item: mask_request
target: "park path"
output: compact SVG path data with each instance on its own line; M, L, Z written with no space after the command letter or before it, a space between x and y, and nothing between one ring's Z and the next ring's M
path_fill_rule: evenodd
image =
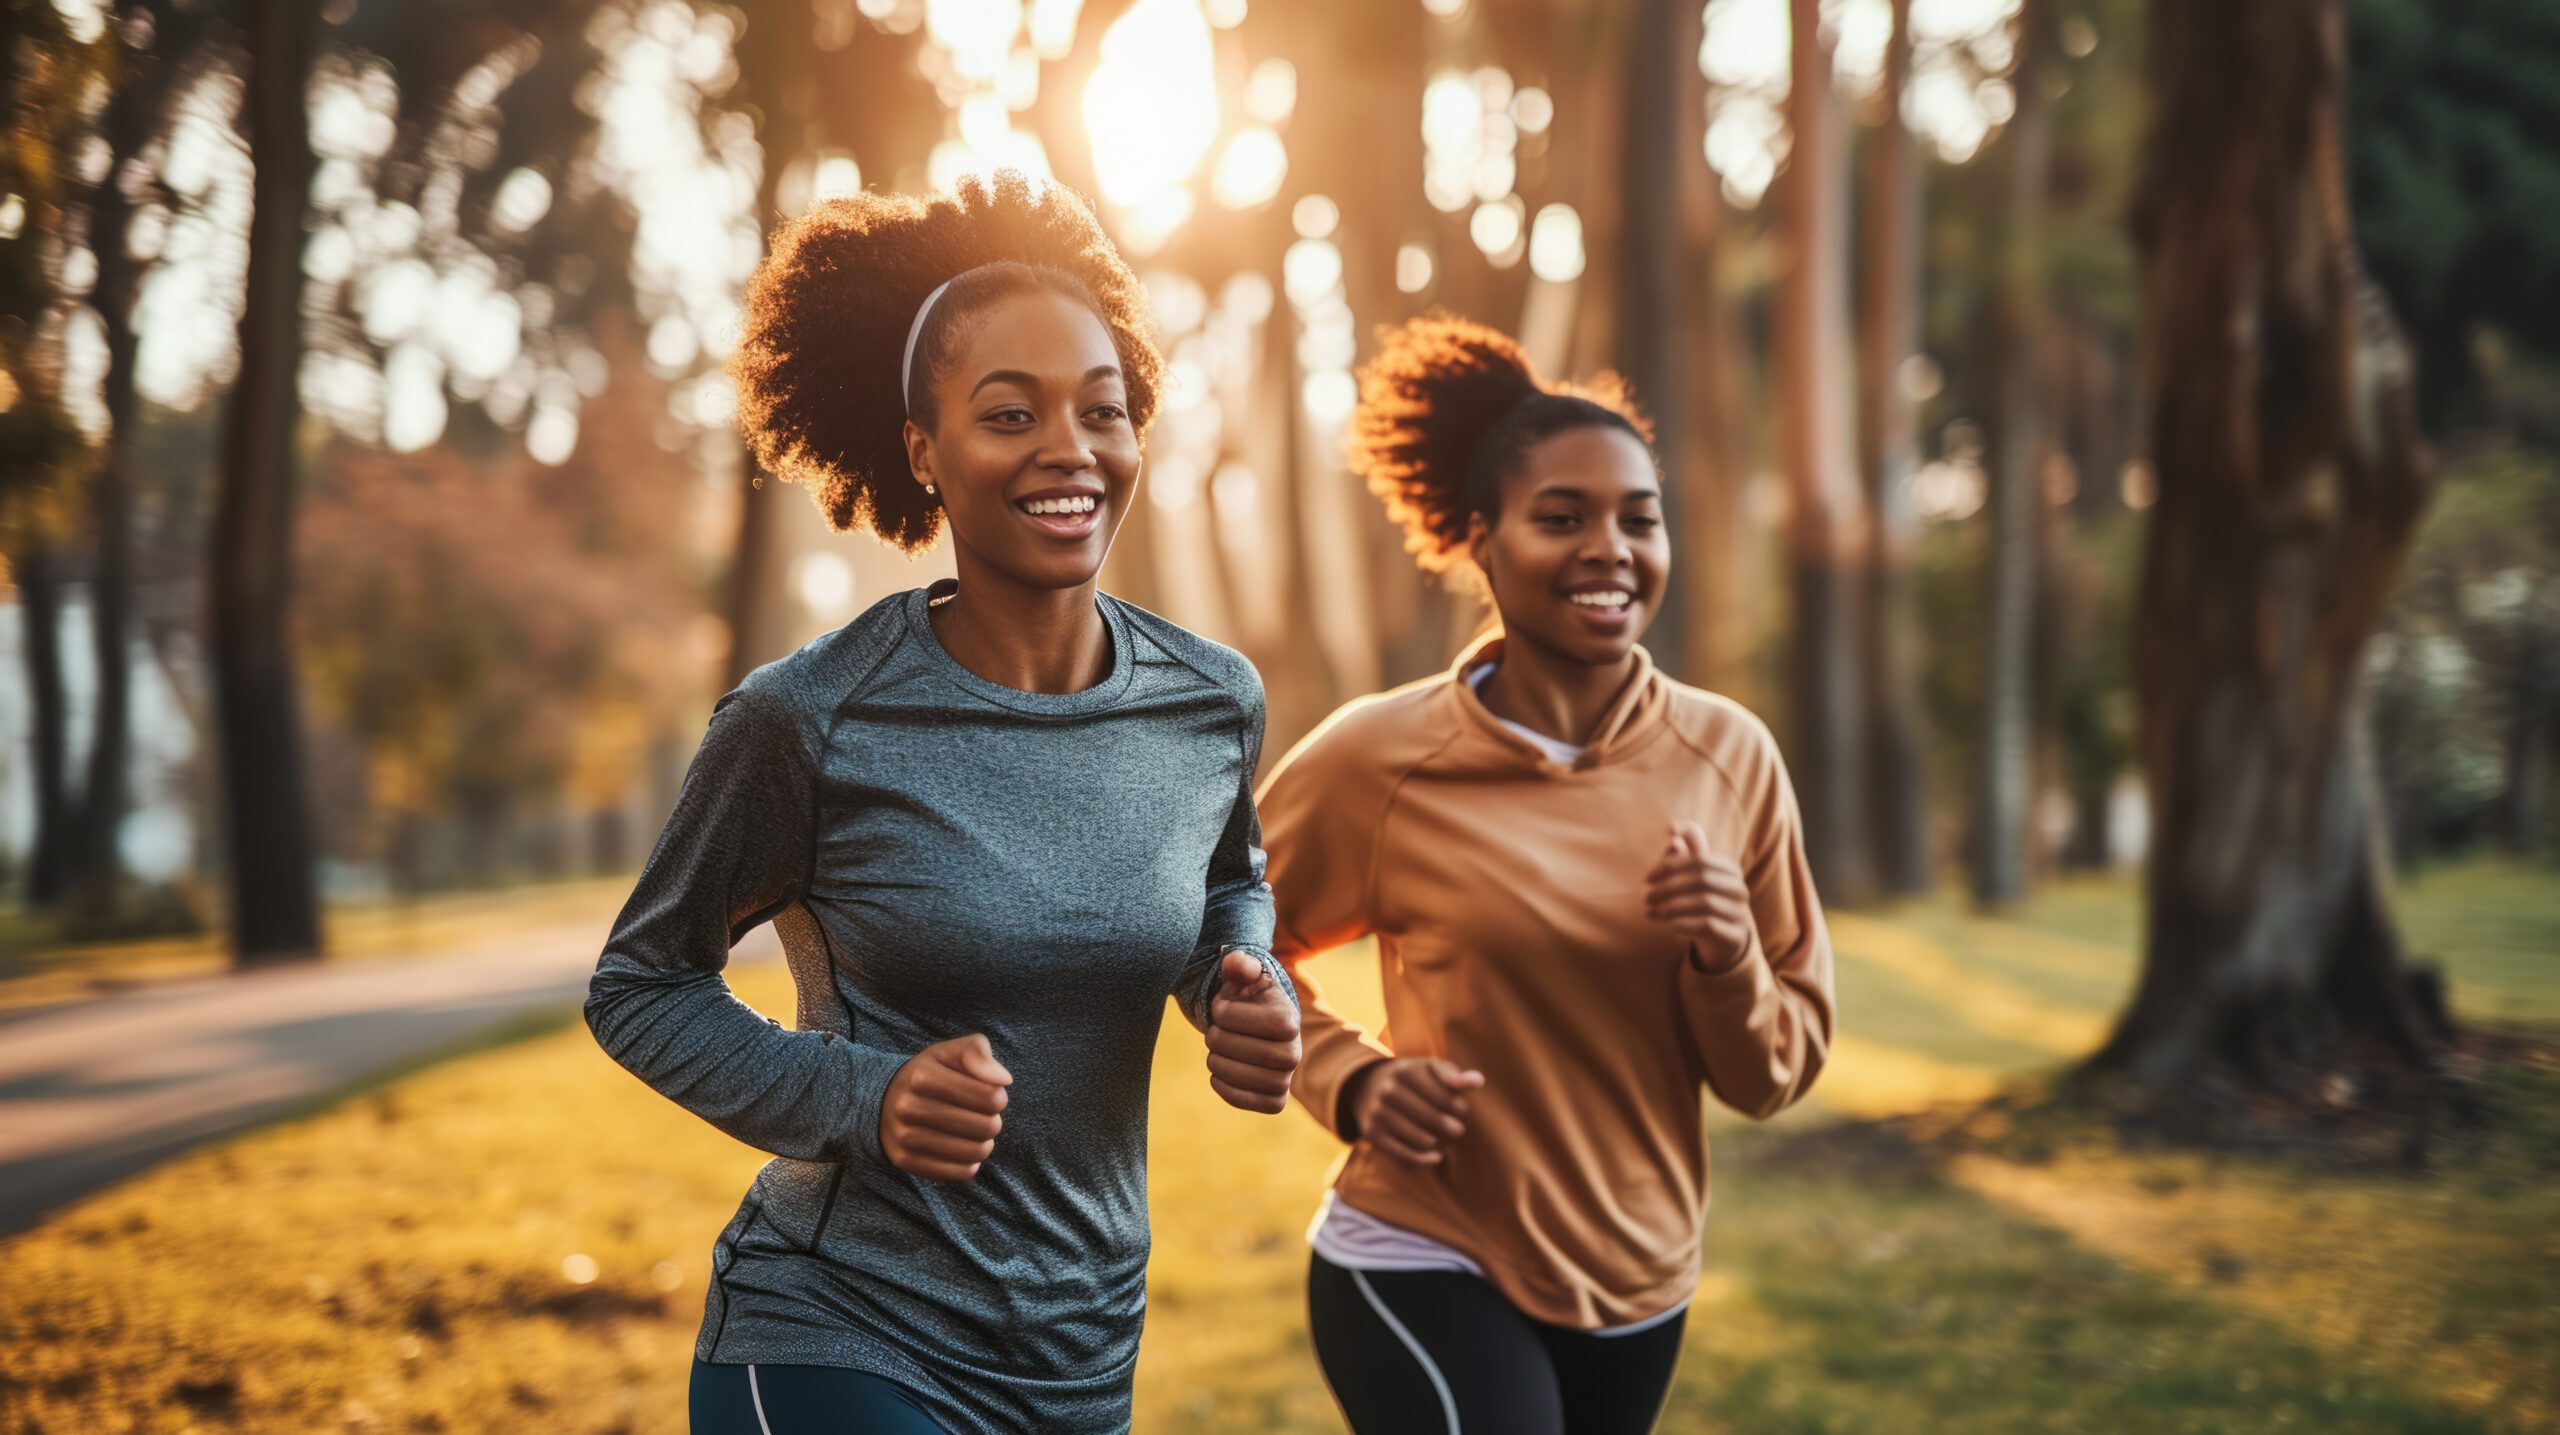
M183 981L0 1018L0 1237L24 1231L51 1210L208 1140L308 1107L351 1084L451 1046L529 1013L563 1009L581 998L604 936L602 923L532 929L434 955L334 962ZM779 944L769 926L740 943L734 962L779 956Z

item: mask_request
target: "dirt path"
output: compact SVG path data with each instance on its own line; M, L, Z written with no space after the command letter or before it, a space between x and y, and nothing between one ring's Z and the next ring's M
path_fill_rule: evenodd
M472 1037L527 1012L569 1008L582 997L603 934L596 924L534 930L429 958L319 965L189 981L29 1013L0 1024L0 1236L26 1229L49 1211L194 1145L309 1105L352 1083ZM768 926L751 935L733 955L738 962L779 956L779 945Z

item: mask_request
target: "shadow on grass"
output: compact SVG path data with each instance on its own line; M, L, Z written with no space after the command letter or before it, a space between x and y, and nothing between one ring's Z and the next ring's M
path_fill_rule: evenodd
M2548 1429L2560 1396L2547 1356L2560 1337L2560 1285L2546 1248L2558 1214L2548 1177L2560 1123L2560 1063L2549 1040L2508 1041L2483 1076L2494 1098L2489 1126L2420 1167L2338 1166L2295 1150L2252 1154L2128 1143L2107 1119L2034 1094L1961 1111L1788 1132L1736 1131L1719 1144L1719 1201L1707 1227L1707 1272L1664 1432L2316 1430L2430 1432Z

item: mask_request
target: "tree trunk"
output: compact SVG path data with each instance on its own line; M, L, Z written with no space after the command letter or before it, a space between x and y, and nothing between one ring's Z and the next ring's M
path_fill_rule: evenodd
M1676 535L1688 627L1689 680L1750 702L1756 679L1751 660L1770 621L1768 560L1761 529L1749 510L1757 410L1752 397L1760 382L1735 277L1750 268L1749 241L1731 221L1714 174L1700 165L1706 228L1692 237L1692 331L1689 350L1690 411L1695 417L1687 447L1693 469L1684 485L1688 514Z
M728 642L721 679L724 691L735 686L775 652L778 596L784 590L772 573L781 546L777 540L783 518L779 507L792 497L778 484L765 482L752 453L742 453L740 460L739 507L723 601Z
M1877 878L1885 890L1899 895L1926 892L1932 883L1916 599L1910 576L1920 534L1910 486L1918 457L1914 413L1901 385L1902 364L1918 349L1919 214L1920 190L1915 141L1900 112L1911 61L1908 0L1893 0L1893 36L1886 53L1879 121L1868 137L1865 195L1864 299L1867 311L1859 342L1861 411L1857 423L1861 470L1874 525L1866 575L1861 643L1868 724L1869 827L1874 836Z
M1864 702L1860 694L1857 589L1866 534L1853 453L1846 339L1846 226L1842 118L1831 87L1832 52L1819 36L1817 0L1790 0L1792 51L1788 121L1793 140L1781 182L1783 250L1773 338L1778 370L1780 451L1790 493L1789 536L1795 626L1792 774L1801 799L1809 861L1827 897L1855 902L1871 888L1863 806Z
M1280 560L1273 593L1264 597L1290 617L1272 662L1264 663L1269 710L1263 754L1266 765L1277 759L1349 694L1334 672L1321 637L1310 625L1321 587L1321 569L1311 549L1320 537L1311 527L1300 476L1306 471L1301 422L1294 402L1301 383L1296 368L1296 320L1285 304L1276 307L1261 329L1261 355L1253 380L1253 446L1269 480L1263 507Z
M2141 755L2157 824L2146 884L2149 919L2139 991L2097 1062L2161 1088L2218 1065L2281 1087L2289 1070L2381 1057L2424 1067L2445 1035L2432 984L2411 980L2393 919L2361 681L2365 654L2434 486L2433 463L2417 434L2408 354L2378 293L2363 278L2349 227L2342 163L2344 29L2337 0L2157 0L2149 13L2149 131L2133 213L2146 353L2147 430L2160 487L2146 537L2134 637Z
M92 735L76 828L79 849L73 862L72 899L82 917L95 921L113 915L121 865L117 843L127 803L127 773L130 760L131 590L132 507L129 434L135 407L131 390L133 343L129 325L108 324L110 362L106 386L115 433L87 487L95 548L90 611L96 690ZM124 402L114 402L120 377L125 389Z
M103 325L107 362L102 388L111 433L86 487L94 550L91 625L98 691L78 828L81 849L75 858L74 901L84 917L95 921L112 915L120 866L118 839L125 813L130 746L132 470L137 450L138 395L135 386L137 339L132 320L143 267L127 252L134 204L124 185L124 166L139 159L157 128L171 66L147 56L126 55L133 69L108 104L102 128L112 157L109 173L91 196L91 242L98 268L91 301Z
M1340 62L1325 78L1326 93L1386 96L1393 106L1417 105L1382 124L1380 107L1318 101L1310 70L1301 69L1301 101L1290 122L1288 193L1326 193L1339 204L1343 299L1353 313L1362 362L1373 356L1377 332L1413 311L1417 301L1395 285L1396 249L1410 238L1459 233L1453 221L1430 209L1419 187L1425 153L1418 124L1418 79L1429 72L1445 26L1415 6L1379 4L1350 7L1263 7L1321 31ZM1307 530L1309 563L1322 571L1309 589L1324 610L1318 630L1326 664L1350 696L1444 670L1454 654L1449 633L1476 610L1474 599L1432 578L1418 578L1402 537L1344 466L1339 432L1319 427L1292 398L1295 502ZM1461 313L1489 319L1503 308L1456 299L1449 287L1466 276L1494 277L1457 239L1438 269L1437 297ZM1285 300L1270 322L1291 326L1293 352L1299 318Z
M2103 773L2083 767L2070 772L2071 827L2057 864L2066 870L2099 871L2113 865L2112 824L2113 773Z
M2496 829L2503 847L2518 854L2532 853L2541 845L2542 798L2546 780L2552 725L2551 701L2553 685L2548 669L2547 647L2540 635L2527 628L2524 641L2512 646L2505 783L2496 805Z
M18 597L21 654L26 667L31 714L31 738L36 824L26 883L26 900L31 907L49 907L62 898L73 808L68 792L67 701L60 637L60 595L51 544L39 533L11 561L12 574Z
M210 639L220 720L235 962L244 966L316 956L319 948L311 825L301 764L300 722L289 629L295 472L296 379L301 345L301 259L304 207L313 165L306 120L306 93L317 38L309 6L294 0L260 0L250 17L246 85L250 150L255 169L247 285L240 327L240 367L232 392L209 562Z
M737 685L753 668L779 655L786 644L781 622L790 594L783 544L784 504L796 498L780 483L767 481L750 449L741 443L739 507L723 601L728 641L721 680L724 691ZM795 3L765 6L749 23L737 51L742 80L739 90L762 105L757 134L763 157L756 204L756 220L768 233L788 217L780 213L777 196L783 171L809 146L812 102L806 6Z
M623 806L594 809L588 816L588 851L587 872L617 876L627 871L629 864L629 826L627 810Z
M1654 448L1666 470L1663 497L1665 532L1681 534L1689 503L1684 474L1686 367L1683 361L1689 321L1681 171L1700 160L1679 143L1689 131L1677 106L1687 90L1682 72L1696 70L1697 43L1680 44L1686 26L1694 26L1701 10L1694 0L1634 0L1624 52L1628 57L1623 98L1617 346L1620 364L1654 430ZM1676 592L1660 603L1646 635L1648 650L1670 676L1696 680L1688 664L1685 603ZM1675 589L1690 581L1675 571Z
M1750 240L1723 197L1720 179L1708 165L1691 163L1680 168L1688 276L1686 346L1687 385L1684 456L1664 463L1686 462L1681 487L1687 514L1674 534L1686 630L1687 680L1755 704L1750 657L1766 623L1767 555L1746 501L1753 471L1756 407L1748 397L1757 383L1757 346L1746 335L1736 277L1750 269ZM1710 90L1694 63L1684 68L1679 152L1701 154ZM1692 7L1681 37L1684 53L1695 54L1703 37L1703 7Z
M394 893L405 898L417 897L425 891L425 819L421 813L404 809L393 816L387 842L386 861Z
M1993 291L1993 426L1989 459L1989 623L1973 823L1972 893L1976 901L1989 907L2024 897L2033 764L2034 662L2038 569L2037 534L2047 406L2044 231L2051 163L2051 107L2042 87L2052 18L2049 0L2024 0L2017 21L2017 59L2011 82L2017 106L1999 141L2004 192Z

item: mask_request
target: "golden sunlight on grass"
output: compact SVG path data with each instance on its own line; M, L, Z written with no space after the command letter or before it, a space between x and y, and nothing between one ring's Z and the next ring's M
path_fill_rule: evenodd
M1764 1129L1716 1121L1716 1197L1684 1365L1662 1428L1671 1435L1716 1431L2492 1431L2548 1428L2560 1406L2546 1353L2560 1337L2554 1187L2538 1160L2560 1122L2560 1074L2530 1069L2499 1077L2500 1145L2427 1174L2351 1174L2123 1146L2091 1129L2038 1153L1994 1147L1947 1159L1843 1114L1887 1114L1974 1095L2056 1058L2024 1013L2091 1022L2124 976L2126 894L2067 895L2000 922L1939 903L1841 925L1844 1036L1814 1105ZM0 1430L677 1431L710 1245L760 1160L614 1068L564 1012L565 1026L354 1094L326 1112L182 1158L0 1247ZM1263 1119L1227 1109L1206 1087L1197 1035L1173 1018L1159 1047L1154 1107L1152 1307L1138 1375L1138 1431L1191 1435L1338 1430L1303 1330L1303 1233L1336 1148L1302 1113ZM2475 936L2455 975L2501 1010L2540 1007L2548 969L2501 942L2539 940L2544 923L2477 903L2527 890L2466 877L2414 902L2413 925L2460 923ZM1322 959L1317 972L1348 1008L1375 1014L1374 956L1365 948ZM785 973L770 964L740 971L741 995L772 1013L790 1010ZM2065 954L2039 968L2042 922Z
M545 1428L675 1430L711 1241L759 1159L610 1066L579 1028L457 1062L354 1098L323 1115L190 1156L78 1207L6 1247L0 1364L22 1414L43 1429L119 1428L91 1421L133 1410L132 1430L178 1430L201 1424L257 1430ZM740 983L752 1001L788 1007L788 986L771 967Z
M63 1214L0 1252L0 1410L42 1429L543 1429L676 1431L712 1242L761 1160L613 1067L575 1026L363 1093L322 1115L192 1155ZM1331 1138L1295 1112L1274 1120L1233 1111L1208 1091L1197 1036L1176 1017L1159 1045L1155 1116L1157 1261L1150 1334L1140 1373L1142 1428L1211 1417L1241 1399L1318 1422L1329 1413L1296 1313L1304 1227L1333 1154ZM789 1011L789 983L770 965L740 973L740 994L766 1011ZM1362 980L1347 971L1342 984L1360 1004Z
M2560 1428L2560 1368L2543 1357L2560 1345L2560 1311L2550 1306L2556 1250L2548 1173L2528 1167L2463 1171L2432 1179L2403 1174L2312 1172L2264 1160L2088 1145L2034 1165L1982 1155L1960 1155L1949 1164L1954 1183L2016 1216L2053 1226L2099 1254L2252 1313L2344 1365L2380 1364L2423 1373L2424 1384L2458 1407L2537 1429Z

